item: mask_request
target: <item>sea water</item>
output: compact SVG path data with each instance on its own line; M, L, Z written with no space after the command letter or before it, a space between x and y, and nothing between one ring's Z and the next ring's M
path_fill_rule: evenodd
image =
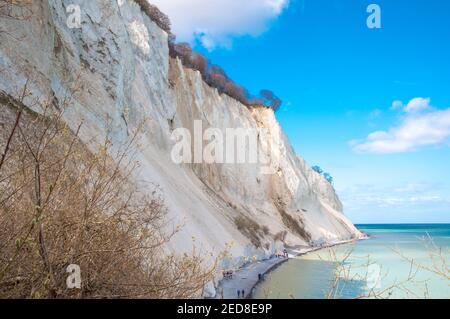
M370 239L324 249L301 256L290 260L265 276L264 280L254 289L253 298L305 298L309 299L332 298L435 298L446 299L450 298L450 224L432 224L421 225L356 225L359 229L369 235Z

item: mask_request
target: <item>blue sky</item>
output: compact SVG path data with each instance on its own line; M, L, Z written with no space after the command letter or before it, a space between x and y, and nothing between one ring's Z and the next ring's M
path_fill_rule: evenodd
M344 203L346 214L356 223L415 223L450 222L450 78L450 0L394 0L250 0L242 10L226 9L235 0L201 0L183 1L193 4L209 3L204 12L181 10L178 1L157 0L159 6L171 16L175 30L215 63L221 65L234 80L256 93L263 88L271 89L284 100L284 105L276 114L296 151L312 165L318 165L333 175L338 193ZM381 7L382 29L369 29L366 24L367 14L366 9L373 2ZM234 21L230 27L226 21Z

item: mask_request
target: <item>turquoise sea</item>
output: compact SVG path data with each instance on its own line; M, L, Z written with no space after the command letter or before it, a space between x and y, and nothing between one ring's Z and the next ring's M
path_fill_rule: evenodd
M293 298L297 299L348 298L428 298L450 299L450 224L417 224L409 225L357 225L358 229L369 235L370 239L325 249L292 259L277 268L265 276L265 280L256 287L253 296L255 298Z

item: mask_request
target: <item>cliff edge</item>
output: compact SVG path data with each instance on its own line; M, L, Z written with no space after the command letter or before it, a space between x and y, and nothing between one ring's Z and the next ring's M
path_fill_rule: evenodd
M332 186L293 151L272 110L265 108L248 108L232 98L220 94L204 82L198 72L185 68L179 60L169 58L168 35L146 16L133 1L48 0L31 2L32 15L26 20L15 20L0 18L0 91L14 96L28 79L31 95L28 100L53 97L56 105L70 93L73 105L65 115L65 121L74 128L83 120L81 136L86 142L97 136L105 135L110 124L114 127L113 136L115 141L127 141L130 132L136 129L144 119L143 138L135 153L141 165L136 178L160 185L173 223L183 225L182 231L169 244L172 249L182 251L191 249L194 236L196 245L209 252L222 251L227 244L232 243L232 263L242 263L246 257L266 258L285 244L293 247L333 243L360 237L360 233L344 215L342 206ZM262 164L239 164L197 163L177 164L172 161L171 154L174 145L173 132L180 128L186 128L194 135L196 121L201 121L202 129L214 128L224 131L228 128L264 129L266 133L257 136L262 154L270 158L277 151L277 161L273 173L267 174ZM72 3L81 7L81 25L71 29L67 23L68 16L67 9ZM74 84L79 84L80 89L71 93Z

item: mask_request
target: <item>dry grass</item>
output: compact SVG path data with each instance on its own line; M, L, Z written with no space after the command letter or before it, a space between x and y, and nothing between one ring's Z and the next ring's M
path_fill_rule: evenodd
M308 242L311 240L311 236L305 229L302 220L299 218L298 220L293 217L282 209L279 210L283 222L288 229L297 234L306 241Z
M261 226L252 219L246 216L237 216L234 221L236 226L241 233L248 238L249 238L252 243L255 247L262 248L262 240L264 236L269 234L269 230L267 226Z
M32 3L32 0L0 0L0 19L3 20L0 24L0 35L3 33L7 35L7 36L11 36L9 31L10 27L10 22L13 20L27 20L31 18L32 14L30 7ZM19 41L22 39L15 39Z
M275 237L273 237L275 241L279 241L284 242L286 238L287 234L287 231L282 231L278 232L278 233L273 236Z
M26 19L31 17L31 12L29 8L33 0L0 0L0 18L6 18L18 20Z

